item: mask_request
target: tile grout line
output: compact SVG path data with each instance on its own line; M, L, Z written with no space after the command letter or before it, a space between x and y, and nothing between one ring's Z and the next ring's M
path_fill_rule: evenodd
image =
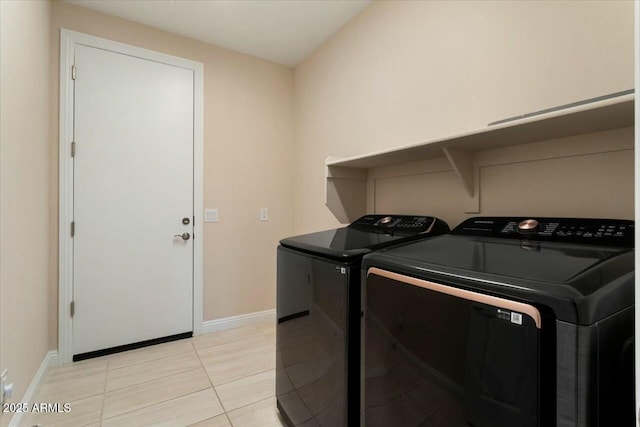
M94 397L99 396L104 393L100 392L94 392L96 393L92 393L84 395L84 394L79 396L72 399L66 399L68 403L69 402L74 402ZM50 401L55 400L61 400L56 398L52 399L48 397L45 399ZM46 400L41 398L40 397L40 401Z
M230 411L224 413L228 415L229 412L234 412L244 408L246 408L253 405L256 405L262 402L275 398L275 396L276 395L261 399L257 401L241 406ZM278 418L280 418L280 416L279 412L276 407L276 410L278 414ZM231 419L228 416L229 420Z
M138 408L126 411L102 420L105 421L119 417L123 415L132 413L133 412L148 408L155 405L165 403L170 401L176 399L194 394L201 391L206 389L196 390L179 396L175 396L161 401L152 403ZM201 368L194 368L188 371L182 372L179 374L183 374L186 372L195 371ZM138 384L132 386L124 388L118 390L124 390L124 389L137 386ZM106 402L106 392L105 397L104 402ZM150 382L152 381L146 381L145 384ZM205 370L204 374L208 376ZM169 376L161 378L162 379L166 378ZM177 373L173 375L178 375Z
M275 369L275 365L274 367L267 368L241 377L225 381L225 382L217 384L212 384L213 387L222 386L230 383L236 381L247 378L251 376L257 375L273 369ZM258 355L262 353L275 352L275 347L272 349L259 351L259 352L247 354L239 357L245 357L249 357ZM227 362L234 358L230 358L219 362ZM208 368L204 367L206 372L208 373L207 369Z
M271 397L267 397L269 398L262 399L234 409L232 411L236 411L249 406L257 404L266 400L271 399ZM261 333L264 338L270 339L271 337L260 328L256 325L251 325ZM274 376L275 374L275 370L276 366L274 364L274 367L251 375L255 375L266 372L272 369L274 370ZM227 411L225 413L232 427L234 427L229 415ZM274 342L274 348L271 350L266 350L262 352L266 353L268 351L276 351L275 344ZM227 384L234 381L229 381L219 385ZM280 415L278 410L276 409L278 413L278 419L280 419ZM275 398L275 389L273 398ZM260 353L254 353L251 355ZM236 381L238 380L233 380Z
M242 357L254 356L263 352L265 352L270 350L272 349L261 349L263 350L248 352L244 354L236 355L232 355L221 360L216 360L208 364L207 366L228 362L236 359Z
M39 386L35 398L35 402L43 402L46 400L55 400L60 403L62 402L70 404L92 399L103 395L103 392L90 393L86 394L82 394L74 398L62 399L58 399L42 398L42 390L48 385L59 387L65 384L99 375L105 375L105 382L106 380L106 362L101 372L94 373L90 375L83 374L81 377L73 378L66 378L69 374L73 375L75 372L68 372L56 379L51 378L52 374L59 375L60 370L65 367L69 368L73 371L73 363L61 366L49 369L44 377L42 382ZM34 416L35 412L30 412L26 419L27 425L33 424ZM43 421L40 423L45 423L49 421ZM100 423L101 414L98 420Z
M204 365L200 356L196 349L192 338L192 345L197 356L201 366L205 373L213 391L220 404L221 408L223 409L223 413L226 414L227 412L222 401L222 400L218 394L217 390L216 390L208 373L205 366Z
M165 404L173 400L189 396L200 392L207 389L203 389L199 390L190 392L190 393L174 397L161 401L157 402L141 407L118 414L102 420L103 421L107 421L126 415L142 410L146 409L155 405Z
M163 405L174 400L187 397L201 392L207 390L207 388L195 391L179 396L170 398L170 399L159 402L156 402L152 404L119 414L108 418L103 420L102 419L100 423L108 421L113 420L120 417L131 414L138 411L144 410L156 405ZM190 425L199 423L208 419L198 421L194 423L190 424ZM223 415L219 414L215 416Z
M208 373L196 348L192 338L191 343L197 356L201 366L205 373L213 391L216 396L225 416L228 421L230 426L233 427L233 425L229 416L216 389L215 388ZM213 417L214 418L223 414L220 414ZM201 420L204 421L206 420Z
M144 384L154 381L164 379L171 376L185 373L194 370L199 369L196 367L188 367L190 368L185 368L179 371L168 374L161 374L161 376L146 380L123 387L118 388L111 390L105 390L105 394L122 390L132 387ZM116 369L121 369L120 367Z
M205 372L215 394L224 412L223 412L229 422L229 424L233 427L233 424L229 415L229 412L235 411L255 404L271 398L271 397L252 402L229 411L228 412L214 385L202 360L194 344L194 348L202 366ZM247 378L251 376L266 372L273 369L275 373L275 367L274 367L240 378L223 383L217 385L219 386ZM262 334L266 335L261 331L255 325L251 325L256 329ZM257 354L262 352L248 354L247 356ZM232 342L242 341L243 339L237 340ZM263 352L272 351L270 350L265 350ZM275 351L275 348L272 350Z
M233 339L230 341L223 342L216 344L208 345L200 348L196 347L195 343L194 342L193 347L197 350L195 351L210 349L214 347L218 347L222 345L237 343L241 341L243 341L247 339L246 337L242 338ZM262 338L270 338L263 333L258 327L252 325L254 329L256 329L261 337ZM217 332L213 332L214 335ZM224 332L226 331L221 331Z
M239 381L247 378L253 376L272 370L274 370L274 368L268 368L263 370L255 372L251 374L238 378L227 381L226 382L214 385L212 382L213 387L223 386L229 384L233 382Z
M275 398L275 389L274 391L274 395L266 398L260 399L256 401L252 402L246 404L230 410L231 411L225 411L225 413L233 412L246 407L257 404L258 403L268 399ZM244 379L257 374L253 374L242 378L239 380ZM268 370L272 370L273 369L275 374L275 368L274 368ZM263 373L267 371L264 371L260 373ZM214 386L214 390L215 392L215 388Z
M189 351L183 351L172 354L166 355L156 355L159 357L153 357L149 359L137 361L133 363L127 363L126 365L115 367L111 370L116 370L130 367L138 365L143 363L147 363L161 360L163 359L180 355L187 353ZM111 359L115 359L115 356L121 355L127 352L121 352L123 353L118 353L105 357L110 357ZM147 350L153 347L151 346L146 347L139 349L133 350L131 351L142 350ZM170 343L163 343L166 344L172 344ZM174 342L180 342L179 340ZM163 344L158 344L161 345Z
M99 423L101 427L103 423L103 422L105 402L106 402L106 391L108 379L109 367L109 361L107 358L106 362L105 371L105 380L103 392L102 397L102 402Z

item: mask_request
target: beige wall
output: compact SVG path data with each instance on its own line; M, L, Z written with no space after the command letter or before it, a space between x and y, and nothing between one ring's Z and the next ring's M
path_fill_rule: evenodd
M615 130L509 147L475 152L475 160L479 168L479 186L481 214L492 216L541 216L634 218L634 128L623 128ZM409 214L416 212L425 212L443 219L453 228L468 217L478 215L464 212L465 193L460 180L446 159L440 159L372 169L369 173L369 184L372 188L373 196L369 202L369 210L379 212L393 212Z
M275 308L275 248L278 240L292 232L292 157L293 71L286 67L134 23L55 0L53 4L51 36L52 63L51 84L54 90L51 106L53 121L51 170L52 226L57 232L58 158L58 92L59 66L59 30L64 28L201 62L204 67L204 208L219 208L220 223L206 223L204 233L204 319L210 320ZM51 256L50 347L57 348L57 234L51 245ZM260 207L269 207L270 221L259 222Z
M483 128L490 122L559 105L633 88L633 2L440 2L374 2L294 71L295 115L295 161L294 232L302 232L335 226L338 222L324 205L324 162L327 156L345 157L417 143ZM378 183L373 207L379 212L403 212L423 208L425 214L436 212L454 225L465 217L462 200L463 191L452 172L433 173L427 168L417 177L388 178ZM481 171L481 214L514 213L517 206L504 184L516 172L518 181L529 179L553 169L555 177L565 176L563 171L580 170L585 165L575 160L542 161L519 167L518 163L527 161L516 156L513 167L492 167ZM557 204L546 203L548 213L579 216L589 214L631 217L631 203L621 202L616 209L583 210L584 206L599 203L592 192L583 191L569 201L552 189ZM619 197L631 197L633 173L627 160L605 155L606 162L597 173L618 172L618 160L626 162L620 169L625 186ZM403 186L414 187L413 198L405 192L393 193ZM525 215L532 206L528 203L520 206ZM581 143L575 141L568 145L577 149ZM600 186L597 193L609 191ZM577 151L568 157L582 155Z
M0 130L0 284L0 369L8 368L9 380L15 384L15 396L12 402L19 402L49 348L48 334L49 278L49 251L50 233L48 213L49 197L48 184L50 179L49 162L50 153L49 100L50 71L49 66L50 4L46 2L0 1L0 8L0 44L1 83ZM7 425L11 418L9 414L0 414L2 427Z

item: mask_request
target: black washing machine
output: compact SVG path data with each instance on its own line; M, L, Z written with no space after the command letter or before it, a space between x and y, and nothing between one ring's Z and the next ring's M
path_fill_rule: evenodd
M360 409L360 347L361 309L360 305L361 261L363 256L377 249L417 239L439 235L449 231L449 227L439 219L425 216L367 215L346 227L282 239L277 250L277 304L276 387L277 406L286 422L292 426L358 426Z
M373 253L363 258L363 291L365 317L364 348L364 424L368 426L452 426L497 427L634 426L634 222L606 219L479 217L465 221L449 234Z

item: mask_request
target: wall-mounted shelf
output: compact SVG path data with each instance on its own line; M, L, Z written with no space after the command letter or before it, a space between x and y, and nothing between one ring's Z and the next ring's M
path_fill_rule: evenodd
M477 180L477 169L474 163L474 152L482 150L554 139L634 126L634 93L583 104L530 117L494 125L476 131L432 140L422 143L345 158L330 157L326 161L326 204L340 222L349 222L366 213L366 190L368 170L372 168L406 163L440 157L446 157L461 181L466 195L465 207L468 212L477 212L479 203Z

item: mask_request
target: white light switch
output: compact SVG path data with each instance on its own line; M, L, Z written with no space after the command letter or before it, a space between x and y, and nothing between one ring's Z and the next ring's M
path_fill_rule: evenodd
M219 209L216 208L212 209L205 209L205 222L218 222L219 220L218 210Z
M268 221L269 217L268 208L261 208L260 211L260 221Z

